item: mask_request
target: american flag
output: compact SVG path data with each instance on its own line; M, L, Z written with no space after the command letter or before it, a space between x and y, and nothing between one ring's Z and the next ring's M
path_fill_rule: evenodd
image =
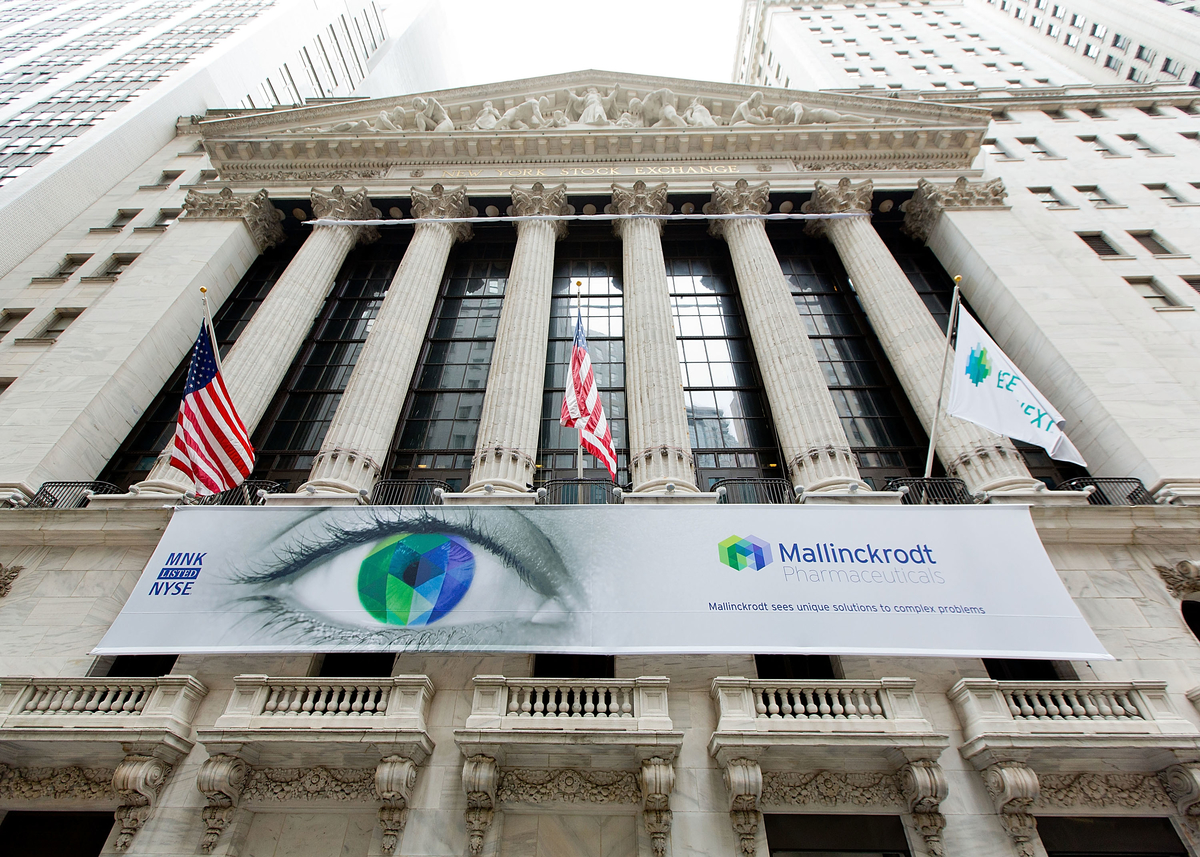
M606 420L594 378L580 310L577 310L577 323L560 422L565 427L579 427L582 446L604 464L615 481L617 464L611 433Z
M220 373L208 322L204 320L195 344L173 442L171 465L191 478L200 497L215 494L231 489L242 483L253 468L254 452L243 424L236 412Z

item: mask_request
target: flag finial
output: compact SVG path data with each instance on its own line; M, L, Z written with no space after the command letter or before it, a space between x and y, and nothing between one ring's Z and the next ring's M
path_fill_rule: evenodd
M957 275L953 278L956 285L960 283L961 283L962 277L961 275Z
M203 286L201 286L199 290L200 290L201 294L206 294L207 292L207 288Z

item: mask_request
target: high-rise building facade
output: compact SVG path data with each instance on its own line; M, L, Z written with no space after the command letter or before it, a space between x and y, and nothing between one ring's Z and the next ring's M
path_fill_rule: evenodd
M765 86L758 76L784 42L763 41L765 63L739 84L591 72L285 109L218 109L192 121L0 278L0 486L10 498L0 517L0 842L18 853L292 855L815 855L1197 855L1200 790L1200 514L1198 276L1190 165L1200 165L1193 91L1184 82L1106 85L1082 77L984 89L862 90L818 77L826 58L809 51L810 88ZM955 275L968 309L1060 413L1085 469L938 412ZM201 314L201 286L211 307L225 385L258 454L248 483L202 498L167 455ZM616 454L616 481L560 421L579 319ZM960 7L827 7L838 17ZM1067 75L1066 64L1030 51L1030 75ZM933 478L923 478L935 418Z

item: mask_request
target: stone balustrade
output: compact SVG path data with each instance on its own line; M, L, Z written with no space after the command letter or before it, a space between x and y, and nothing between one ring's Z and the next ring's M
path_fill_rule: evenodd
M672 730L667 706L668 679L664 677L641 677L634 679L583 680L568 679L544 680L496 676L479 676L474 679L474 692L472 710L466 724L468 729L482 728L521 729L616 729L630 731Z

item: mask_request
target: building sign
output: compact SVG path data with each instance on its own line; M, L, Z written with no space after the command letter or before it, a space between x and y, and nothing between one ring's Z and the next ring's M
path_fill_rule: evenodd
M645 653L800 653L1077 659L1109 657L1062 586L1024 507L662 506L521 507L189 508L177 510L145 572L95 653L286 652L354 650Z

